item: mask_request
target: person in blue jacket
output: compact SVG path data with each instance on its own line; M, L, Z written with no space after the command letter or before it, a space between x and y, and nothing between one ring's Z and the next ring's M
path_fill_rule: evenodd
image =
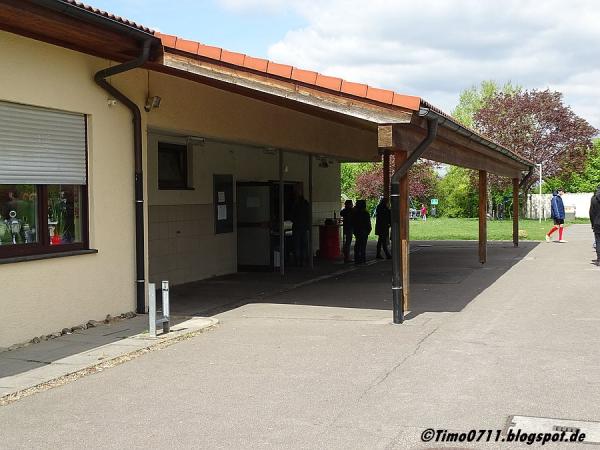
M550 231L546 235L546 241L550 243L552 234L557 230L559 231L559 241L557 242L563 243L567 242L563 237L564 228L563 228L565 216L565 210L562 198L564 191L563 189L559 189L553 192L553 197L551 201L551 217L554 221L554 225Z

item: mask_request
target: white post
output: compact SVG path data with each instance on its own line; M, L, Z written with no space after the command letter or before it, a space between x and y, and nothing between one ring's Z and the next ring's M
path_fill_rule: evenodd
M149 294L149 334L154 337L156 337L156 289L154 283L148 283Z
M542 219L542 163L539 163L539 190L538 205L539 223L541 223Z
M170 318L169 295L169 281L162 281L162 298L163 320L164 318L163 325L163 332L167 334L170 330Z

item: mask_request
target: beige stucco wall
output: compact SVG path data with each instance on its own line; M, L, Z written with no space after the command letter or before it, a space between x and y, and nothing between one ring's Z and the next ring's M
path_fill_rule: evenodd
M374 160L378 159L377 137L376 133L355 128L281 107L251 98L214 88L191 81L152 71L150 74L134 82L132 86L146 85L150 95L159 95L162 99L161 107L147 115L148 126L234 142L268 146L298 151L308 151L345 158L352 155L358 160Z
M0 31L0 99L33 105L89 114L89 181L90 203L90 244L100 252L94 254L0 265L0 309L2 316L0 331L0 348L91 319L101 319L107 314L113 315L135 309L134 286L134 233L131 128L130 112L121 107L108 107L106 94L94 84L92 76L98 70L108 65L105 61Z
M0 348L86 321L135 309L135 277L132 130L130 112L121 104L108 106L108 95L93 82L94 72L116 63L0 31L0 100L83 113L89 116L89 144L90 246L99 250L97 254L75 256L0 265L0 284L3 288L0 303L3 325L0 329ZM157 129L188 135L203 136L231 142L258 145L333 155L355 155L360 159L374 159L377 151L375 134L318 118L171 76L139 69L110 79L112 83L142 107L148 94L161 96L163 101L160 108L149 113L142 112L144 130ZM199 207L198 220L204 220L212 226L212 206L212 174L233 167L238 179L275 178L276 162L260 164L241 148L232 154L220 148L200 150L210 152L210 166L202 166L196 176L198 190L168 195L156 192L152 183L156 168L148 167L144 172L146 195L155 206L195 204ZM317 215L336 207L339 188L339 167L338 172L314 183ZM219 249L226 248L217 269L203 271L202 276L228 272L234 265L235 246L230 236L220 243L216 237L211 245ZM306 182L302 166L303 156L290 154L289 161L297 157L298 167L290 161L288 178ZM144 133L144 166L147 158L146 132ZM146 206L146 231L150 225Z

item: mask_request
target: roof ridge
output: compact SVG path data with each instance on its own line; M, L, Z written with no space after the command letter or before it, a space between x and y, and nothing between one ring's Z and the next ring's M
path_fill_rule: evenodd
M152 29L134 21L117 15L86 4L81 2L77 0L61 0L64 2L76 7L87 11L110 19L151 34L157 33Z

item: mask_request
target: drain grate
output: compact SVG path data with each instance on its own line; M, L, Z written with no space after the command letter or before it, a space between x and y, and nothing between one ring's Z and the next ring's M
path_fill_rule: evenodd
M556 426L556 424L553 428L553 431L560 432L571 433L579 433L581 432L581 428L562 426Z
M552 418L525 416L519 416L515 415L509 417L506 433L510 430L515 433L519 430L523 433L548 433L565 432L568 436L574 433L585 433L586 437L584 443L591 444L600 444L600 422Z

